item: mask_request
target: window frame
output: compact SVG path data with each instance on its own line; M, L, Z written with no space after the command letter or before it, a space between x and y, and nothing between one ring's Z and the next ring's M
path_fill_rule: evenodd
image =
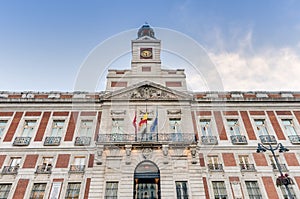
M260 186L258 182L259 181L253 180L246 180L245 183L246 188L248 195L249 199L263 199L261 189L260 191ZM251 183L252 183L252 184L248 184ZM253 184L254 183L254 186Z
M176 198L179 199L189 199L189 194L188 181L175 181L176 194ZM187 189L184 189L183 185L185 185L185 188Z
M40 197L40 193L42 193L42 197L43 199L46 193L46 191L47 183L35 183L32 185L32 189L31 190L29 199L39 199ZM35 185L45 185L44 188L45 189L39 189L39 187L35 189ZM39 193L38 194L37 196L39 197L34 196L35 193Z
M224 199L224 195L226 199L229 197L228 194L225 181L217 180L211 182L212 186L213 195L215 199ZM222 183L222 187L219 187L219 184ZM215 189L216 187L217 189L217 190Z
M1 183L0 186L0 197L3 198L8 198L10 192L12 187L12 183ZM9 186L9 188L7 189L2 189L2 186ZM4 193L3 195L1 194Z
M119 182L117 181L106 181L105 186L105 193L104 198L107 199L118 199L119 186ZM111 189L111 185L108 189L108 186L109 184L113 185L117 185L116 187L112 187Z
M198 123L199 121L199 125L200 131L198 132L201 132L201 136L214 136L213 129L213 119L214 118L210 117L205 118L207 117L203 118L199 118ZM202 121L205 121L203 120L208 121L209 121L209 123L204 125L202 125Z
M79 199L80 197L81 185L83 184L80 182L68 182L67 185L65 195L65 199ZM74 188L70 186L75 185L75 187ZM75 197L74 195L75 193Z

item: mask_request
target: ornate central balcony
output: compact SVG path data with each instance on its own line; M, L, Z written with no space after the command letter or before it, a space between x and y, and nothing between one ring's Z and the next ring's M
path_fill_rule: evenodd
M32 137L16 137L13 143L14 146L28 146L30 142L31 138Z
M16 174L18 173L19 166L4 166L2 172L3 175Z
M208 167L209 171L223 171L223 167L222 164L208 164Z
M44 146L58 146L60 145L61 137L46 137L44 142Z
M292 135L288 136L290 140L291 143L294 144L300 144L300 136L298 135Z
M91 141L91 137L83 136L79 136L81 137L76 137L75 141L74 145L75 143L75 146L89 146Z
M168 133L164 134L150 133L138 133L137 135L133 134L98 134L98 137L97 142L100 143L132 143L136 142L141 143L166 143L164 142L171 143L190 143L195 142L195 138L194 134L188 133Z
M263 145L264 144L277 144L277 139L276 141L275 136L271 135L260 135L259 137Z
M72 173L81 173L85 171L85 165L70 165L70 168L69 172Z
M233 144L239 145L240 144L247 144L247 141L246 136L242 135L232 135L234 136L230 136L232 143Z
M241 171L256 171L254 164L240 164L240 167Z
M39 165L36 170L36 174L51 174L52 170L52 165L48 164L49 165L44 164L43 165Z
M214 145L218 143L217 137L215 136L201 136L201 140L202 144L207 145Z

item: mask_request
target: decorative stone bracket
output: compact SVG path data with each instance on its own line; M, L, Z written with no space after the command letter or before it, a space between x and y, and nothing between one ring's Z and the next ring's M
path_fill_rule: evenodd
M192 164L196 164L197 162L196 156L197 152L196 147L198 146L196 145L192 144L194 145L190 145L190 149L192 158Z
M125 162L127 165L131 164L131 155L132 145L125 145L126 158Z
M102 165L103 161L102 157L104 149L104 146L102 145L98 145L97 148L97 156L95 160L96 160L96 164L98 165Z
M163 162L164 164L168 164L168 157L169 145L162 145L162 150L164 158Z

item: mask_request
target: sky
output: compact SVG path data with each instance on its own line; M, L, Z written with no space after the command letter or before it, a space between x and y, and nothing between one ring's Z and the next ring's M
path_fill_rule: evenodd
M50 0L0 0L0 68L1 72L0 85L0 91L39 91L43 92L54 91L72 92L81 66L88 56L95 48L108 39L125 31L137 29L147 21L153 28L164 28L182 33L201 45L213 63L220 76L223 86L222 90L231 91L300 91L300 82L299 78L300 70L300 1L294 0L228 0L224 1L216 0L155 0L149 1L125 0ZM124 58L109 66L100 66L98 67L130 68L130 60ZM190 85L197 85L198 79L188 75L187 80ZM101 79L97 91L103 90L105 82ZM205 91L205 88L190 87L194 90ZM176 68L185 68L180 63ZM162 61L168 67L172 62L166 63ZM130 50L130 41L128 41L128 50Z

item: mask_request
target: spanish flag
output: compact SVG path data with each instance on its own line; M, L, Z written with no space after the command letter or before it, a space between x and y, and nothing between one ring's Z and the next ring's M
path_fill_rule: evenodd
M143 117L139 123L139 127L144 126L142 125L147 124L148 115L146 112Z

